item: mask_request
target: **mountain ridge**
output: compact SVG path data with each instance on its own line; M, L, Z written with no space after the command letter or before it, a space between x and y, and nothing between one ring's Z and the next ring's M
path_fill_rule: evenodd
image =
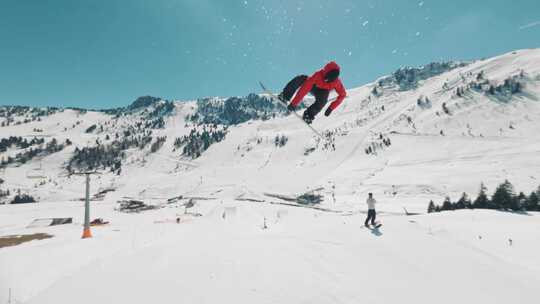
M49 154L21 149L9 149L1 154L3 186L13 193L19 188L45 201L60 199L72 199L80 186L63 177L67 171L82 169L89 164L107 173L100 180L98 188L114 187L119 190L108 194L113 200L122 196L137 196L141 193L161 191L172 197L177 194L175 187L205 195L218 191L225 196L236 197L250 192L255 200L267 192L298 193L321 187L327 192L340 192L344 201L352 194L346 188L388 192L390 188L401 188L409 192L412 210L424 210L423 205L429 200L476 189L482 180L490 186L509 178L524 188L533 187L533 179L513 179L505 168L490 170L482 165L485 175L479 175L470 186L457 181L446 186L435 185L445 181L440 178L409 184L392 166L412 165L415 159L437 163L437 159L461 161L494 147L512 150L511 143L530 138L521 148L524 153L533 153L537 148L533 143L539 126L535 122L540 114L537 102L540 90L540 50L519 50L491 58L454 66L441 73L432 73L424 67L429 66L440 72L441 66L433 64L419 68L406 90L397 82L382 81L383 77L361 87L349 89L349 96L338 110L329 117L319 116L313 126L325 133L331 146L312 137L308 130L262 94L251 94L245 97L215 98L202 98L195 101L169 101L154 97L145 97L120 110L109 112L57 108L39 111L26 107L1 107L0 114L5 134L27 138L42 137L49 143L53 138L64 146L59 151ZM302 177L298 184L271 178L283 172ZM423 153L416 157L408 147L412 145L441 154L437 157ZM45 179L29 179L38 168L48 173ZM223 181L231 179L230 172L236 172L234 186L223 187ZM469 170L461 162L452 173ZM75 159L94 159L80 162L83 167L73 167ZM413 195L429 191L436 194L420 198ZM343 183L343 189L332 190L328 185ZM502 153L488 152L507 161ZM144 185L137 181L139 176L146 176ZM212 182L199 184L202 176ZM457 145L449 150L438 146ZM519 164L516 168L534 169ZM479 148L468 147L473 141ZM44 159L50 168L43 168ZM348 181L348 176L360 183ZM12 163L5 163L11 157Z

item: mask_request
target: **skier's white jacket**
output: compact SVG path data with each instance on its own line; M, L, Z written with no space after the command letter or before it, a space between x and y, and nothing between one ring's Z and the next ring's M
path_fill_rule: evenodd
M376 200L373 198L368 198L366 201L367 206L368 204L368 209L371 210L375 210L375 208Z

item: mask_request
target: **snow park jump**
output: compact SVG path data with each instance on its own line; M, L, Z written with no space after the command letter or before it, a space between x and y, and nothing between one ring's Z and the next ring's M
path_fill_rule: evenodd
M540 236L540 59L538 1L523 1L519 4L456 0L450 4L434 1L242 1L169 1L135 2L93 1L91 5L60 0L44 5L37 1L9 1L0 5L2 44L0 115L0 303L414 303L538 303L540 280L539 244Z

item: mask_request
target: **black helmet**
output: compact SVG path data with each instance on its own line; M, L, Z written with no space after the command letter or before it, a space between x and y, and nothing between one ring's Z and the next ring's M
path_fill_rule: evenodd
M329 83L335 81L339 76L340 70L338 69L332 69L325 74L324 78L325 82Z

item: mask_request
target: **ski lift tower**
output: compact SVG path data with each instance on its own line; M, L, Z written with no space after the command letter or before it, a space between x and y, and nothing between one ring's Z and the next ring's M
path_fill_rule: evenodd
M83 231L82 238L90 238L92 237L90 227L90 206L89 202L90 188L90 176L93 174L101 174L100 172L94 171L84 171L82 172L76 172L72 174L77 175L84 175L86 179L85 200L85 219Z

